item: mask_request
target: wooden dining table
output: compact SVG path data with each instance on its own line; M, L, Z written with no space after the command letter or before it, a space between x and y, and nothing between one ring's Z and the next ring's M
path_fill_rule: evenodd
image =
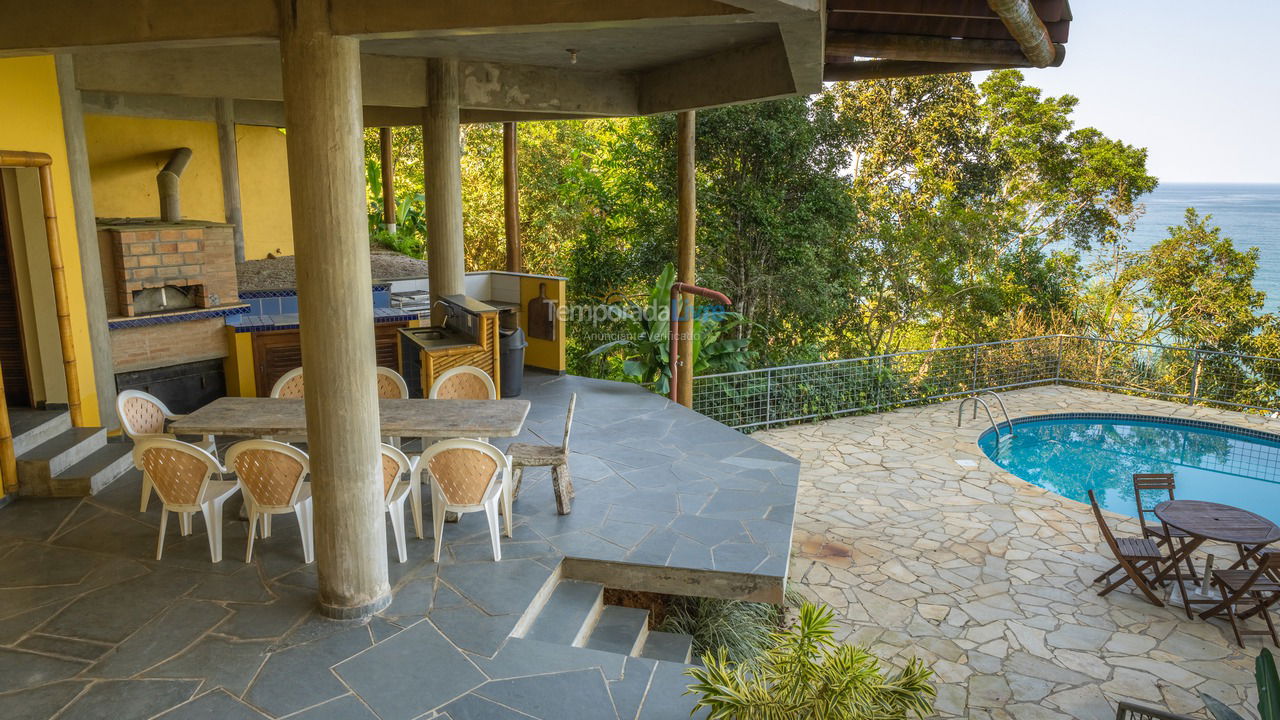
M1189 619L1192 604L1206 604L1210 601L1190 601L1181 573L1177 570L1180 564L1188 560L1193 552L1208 540L1236 546L1240 558L1226 569L1247 568L1250 561L1255 560L1265 547L1280 540L1280 526L1264 517L1244 509L1219 503L1195 500L1171 500L1158 504L1153 512L1167 527L1182 531L1188 536L1182 544L1172 544L1171 556L1166 565L1154 578L1154 582L1161 582L1171 574L1175 574Z
M514 437L520 433L530 407L529 401L521 399L475 400L433 399L379 399L380 434L384 437L420 437L435 438L478 437ZM227 435L261 437L305 437L307 428L304 401L300 399L221 397L170 424L169 432L181 435Z

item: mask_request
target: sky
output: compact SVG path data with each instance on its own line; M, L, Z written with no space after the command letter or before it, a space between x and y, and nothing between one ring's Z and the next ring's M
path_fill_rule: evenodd
M1025 70L1028 82L1051 95L1072 94L1080 99L1074 115L1078 126L1094 126L1108 136L1149 150L1148 169L1163 182L1280 183L1280 56L1276 55L1275 32L1280 25L1280 3L1273 0L1219 0L1213 3L1189 0L1070 0L1073 17L1065 62L1060 68Z

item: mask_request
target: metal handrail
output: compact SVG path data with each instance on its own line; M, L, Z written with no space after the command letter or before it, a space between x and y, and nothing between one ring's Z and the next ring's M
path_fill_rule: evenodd
M968 397L962 399L958 408L957 417L957 428L961 427L965 403L970 400L974 401L974 420L977 416L977 405L981 404L986 411L990 423L993 429L996 433L997 443L1001 437L998 425L995 422L989 406L982 398L975 395Z
M993 390L985 390L978 394L983 395L991 395L995 397L1005 418L1008 429L1008 434L1012 437L1013 431L1013 426L1009 414L1001 396ZM975 403L973 414L973 418L977 419L977 407Z

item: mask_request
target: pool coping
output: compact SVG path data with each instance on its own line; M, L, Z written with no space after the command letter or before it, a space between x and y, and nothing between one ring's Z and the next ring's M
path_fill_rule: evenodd
M1032 422L1063 419L1100 420L1123 420L1145 422L1153 422L1237 434L1254 439L1280 444L1280 434L1252 429L1230 424L1170 416L1130 413L1088 412L1063 412L1021 416L1004 423L998 423L996 428L988 428L978 435L974 442L981 449L982 440L1002 426L1010 427Z

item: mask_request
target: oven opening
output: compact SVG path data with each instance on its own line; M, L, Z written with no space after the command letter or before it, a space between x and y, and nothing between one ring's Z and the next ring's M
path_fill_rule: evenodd
M166 285L161 287L141 289L133 292L133 316L182 310L197 307L197 299L199 286L182 286Z

